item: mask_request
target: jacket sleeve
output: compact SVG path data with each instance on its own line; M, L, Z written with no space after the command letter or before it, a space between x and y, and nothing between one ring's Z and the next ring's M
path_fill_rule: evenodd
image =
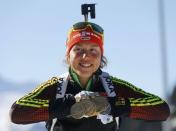
M133 85L126 81L113 77L112 76L112 81L115 87L115 91L116 91L118 97L121 97L127 99L129 103L130 108L130 112L128 113L128 117L136 119L150 120L157 121L162 121L166 120L169 116L170 112L168 104L163 100L159 97L155 95L148 93L137 87Z
M49 102L52 101L53 98L55 98L57 84L58 82L58 78L54 77L53 78L44 83L40 85L30 93L26 95L20 99L15 102L12 106L10 110L10 118L13 123L20 124L26 124L38 122L44 121L48 120L49 116Z

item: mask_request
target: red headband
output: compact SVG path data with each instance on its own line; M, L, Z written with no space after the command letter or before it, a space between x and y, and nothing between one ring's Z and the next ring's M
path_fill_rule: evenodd
M66 53L68 55L73 46L78 43L83 42L88 42L95 43L100 47L102 55L103 55L104 50L103 47L103 33L102 35L98 33L97 33L94 31L93 30L90 26L88 26L84 29L76 30L73 29L69 32L66 44L67 48Z

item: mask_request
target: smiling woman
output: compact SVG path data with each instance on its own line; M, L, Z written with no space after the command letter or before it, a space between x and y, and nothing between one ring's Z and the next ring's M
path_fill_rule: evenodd
M107 64L106 63L104 55L103 37L103 30L99 25L88 22L81 22L73 25L68 35L66 46L67 47L66 54L66 59L69 66L68 74L58 77L54 77L41 85L30 93L15 102L11 108L11 115L10 115L12 122L19 124L28 124L42 121L46 121L48 131L98 131L117 131L119 124L119 120L122 116L149 121L163 121L167 119L170 113L169 108L166 102L157 96L146 92L128 82L109 75L108 73L102 71L102 66Z
M93 73L97 71L100 66L101 60L101 51L99 47L96 43L84 42L86 43L79 43L74 46L70 51L70 52L67 56L67 62L70 66L75 72L78 76L82 76L79 78L82 87L86 87L85 86L92 75Z

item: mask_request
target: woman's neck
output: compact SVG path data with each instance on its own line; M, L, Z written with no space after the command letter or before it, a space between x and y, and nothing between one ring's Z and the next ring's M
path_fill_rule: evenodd
M69 71L71 75L73 80L77 82L82 88L85 88L89 87L92 81L91 80L91 75L90 77L86 76L88 77L83 76L85 77L81 76L80 78L80 76L75 73L77 72L75 72L70 68L69 67Z
M80 80L81 87L86 88L88 82L90 78L79 77L79 82Z

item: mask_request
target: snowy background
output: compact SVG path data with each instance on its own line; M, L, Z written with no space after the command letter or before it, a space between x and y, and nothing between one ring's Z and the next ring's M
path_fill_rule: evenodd
M113 75L130 82L146 91L156 94L164 99L171 93L176 82L176 20L176 0L164 0L164 8L166 32L167 58L168 83L167 87L163 87L162 75L161 52L159 20L159 0L90 0L65 0L61 1L57 0L0 0L0 101L0 131L25 131L44 130L44 123L38 124L21 126L10 123L8 112L13 102L30 91L40 83L49 79L53 76L57 76L67 71L67 67L62 63L65 55L65 43L67 33L72 24L83 20L80 9L80 5L84 3L97 3L96 8L96 19L90 20L100 25L105 29L105 55L108 59L108 66L104 69Z
M10 123L9 114L10 108L11 106L14 102L16 100L23 96L26 92L27 93L33 89L36 85L36 84L31 82L25 83L20 83L22 84L11 82L1 77L0 78L0 93L1 91L0 100L1 100L0 105L0 131L37 131L41 130L44 131L46 130L44 126L45 126L45 123L41 123L25 125L19 125L21 126L12 123L11 121Z

